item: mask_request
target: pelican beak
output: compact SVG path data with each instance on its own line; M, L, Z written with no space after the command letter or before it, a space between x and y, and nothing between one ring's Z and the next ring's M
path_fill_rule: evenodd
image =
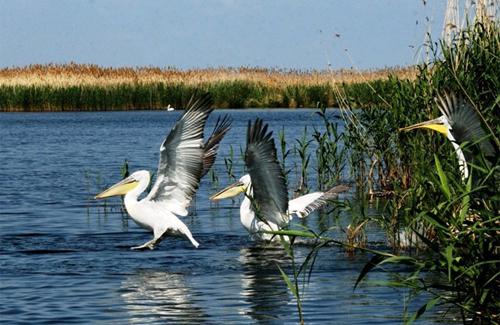
M235 184L230 185L217 193L210 197L210 200L215 201L219 200L233 197L245 192L246 188L246 187L243 183L238 181L239 182L233 183Z
M399 131L408 131L413 130L419 128L426 128L434 130L445 135L446 136L448 132L448 128L438 119L434 119L432 120L431 120L415 124L410 126L404 127L399 129Z
M119 182L102 192L95 196L95 199L101 199L113 196L121 195L125 195L128 192L133 189L137 186L139 182L134 179L129 177Z

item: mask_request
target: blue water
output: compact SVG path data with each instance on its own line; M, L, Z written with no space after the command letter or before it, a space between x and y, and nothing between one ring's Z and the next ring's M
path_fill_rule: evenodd
M120 179L120 169L127 158L132 171L140 169L156 170L159 147L163 139L181 112L136 112L0 114L0 321L7 323L97 323L101 324L146 323L297 323L296 302L280 275L277 265L290 272L291 260L280 247L254 242L239 223L239 201L226 201L216 205L210 203L207 197L229 183L223 157L229 157L232 145L235 175L240 176L243 167L240 151L244 149L247 121L258 116L269 122L276 135L283 127L290 149L307 126L308 135L322 123L313 110L219 110L212 114L206 129L212 130L217 116L228 112L233 118L233 127L222 143L215 169L219 184L215 184L206 176L202 181L196 200L196 212L183 219L201 245L197 250L185 239L168 238L154 251L131 251L129 247L141 244L151 239L151 234L136 226L122 210L120 198L94 202L93 195ZM376 270L353 292L353 286L360 271L370 257L361 253L351 256L342 249L334 246L323 248L316 261L310 281L304 288L303 307L306 323L351 324L401 324L409 292L370 284L375 281L391 279L387 273ZM306 222L313 229L338 226L331 234L341 241L343 235L339 228L348 224L353 216L344 214L310 215ZM385 246L384 233L375 225L370 225L367 230L370 245ZM429 313L420 320L421 324L450 323L450 316L444 321L440 315ZM306 241L296 246L296 259L300 264L312 248ZM298 161L291 157L290 188L297 184ZM316 183L312 158L310 185L314 190ZM341 195L340 200L352 199L351 193ZM337 112L333 110L328 113L335 120ZM417 301L412 311L420 306Z

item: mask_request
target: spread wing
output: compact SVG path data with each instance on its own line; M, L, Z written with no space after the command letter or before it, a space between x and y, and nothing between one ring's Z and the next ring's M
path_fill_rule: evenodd
M202 177L206 175L214 163L216 159L216 157L220 142L228 131L230 130L231 124L231 119L229 115L225 115L222 119L219 117L212 133L206 142L204 146L203 166Z
M169 211L181 216L187 215L187 208L198 187L203 168L203 156L205 151L203 144L203 130L207 119L212 110L211 106L212 102L210 95L206 94L196 98L193 96L190 100L183 115L177 122L160 147L160 158L156 181L151 191L146 199L151 201L162 202L168 206Z
M289 202L289 214L295 214L301 218L308 216L312 212L328 203L328 201L336 198L339 195L337 194L348 190L348 187L344 185L339 185L332 188L326 192L316 192L307 194L294 199Z
M467 141L470 144L480 141L479 147L486 157L495 155L495 150L492 144L485 138L487 134L482 127L480 119L472 106L466 99L461 96L457 96L453 93L445 93L444 96L438 96L436 101L441 112L443 114L448 118L451 128L451 132L456 141L459 145Z
M268 126L263 124L262 119L257 119L253 125L249 121L247 132L247 146L245 154L245 162L252 182L253 198L253 206L258 217L271 222L280 226L286 225L290 220L287 214L288 206L288 195L285 177L277 159L275 143L272 137L272 132L267 131Z

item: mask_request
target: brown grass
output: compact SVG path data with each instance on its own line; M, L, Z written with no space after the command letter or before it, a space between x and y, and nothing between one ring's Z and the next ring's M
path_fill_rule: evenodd
M224 81L247 81L257 83L261 83L266 86L279 88L294 85L310 86L314 85L340 83L361 83L369 81L387 79L389 75L395 75L403 79L415 80L416 72L415 67L399 67L374 70L359 71L347 69L332 71L306 70L287 70L244 67L236 68L216 68L181 70L173 68L140 67L132 68L109 68L92 65L70 63L62 65L57 64L33 65L0 69L0 86L48 86L59 88L74 86L94 86L103 87L127 84L140 84L144 85L161 83L170 84L182 83L186 85L194 86Z

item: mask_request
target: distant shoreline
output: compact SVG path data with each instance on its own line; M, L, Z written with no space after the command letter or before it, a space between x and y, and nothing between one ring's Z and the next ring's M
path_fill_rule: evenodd
M0 69L0 112L110 111L143 110L166 110L167 106L182 108L195 90L209 91L214 99L214 106L218 108L264 108L339 107L336 94L340 91L360 108L373 104L374 90L384 89L390 81L390 76L411 80L415 78L417 72L415 67L399 67L375 70L358 71L352 70L323 71L311 70L307 71L257 68L231 68L180 70L172 68L163 69L150 67L138 68L106 68L93 65L70 64L64 65L49 64Z

